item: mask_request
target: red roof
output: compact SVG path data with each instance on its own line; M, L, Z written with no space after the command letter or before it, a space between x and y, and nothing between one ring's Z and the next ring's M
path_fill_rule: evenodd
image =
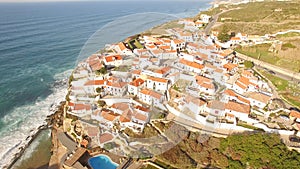
M242 104L236 102L230 101L229 102L225 104L225 107L226 109L238 112L248 114L250 113L250 105Z
M292 110L291 109L290 114L289 116L293 117L298 118L300 119L300 112L294 111L296 110Z
M91 80L87 81L84 85L86 86L91 85L104 85L106 81L107 80Z
M101 135L100 136L99 140L101 144L104 143L105 143L112 140L114 138L112 134L108 133L105 133Z
M203 69L204 67L204 65L194 62L189 61L184 59L180 59L180 61L179 62L188 66L199 69Z
M130 85L137 87L143 84L144 82L144 80L139 78L137 79L133 80L135 81L130 82Z
M121 51L125 50L126 49L127 49L123 42L119 42L121 43L118 43L118 45Z
M239 66L236 64L228 63L223 66L223 67L229 70L230 71L235 68Z
M160 99L163 95L151 90L147 89L143 89L139 92L145 95L148 95L157 99Z
M186 42L184 41L179 39L175 39L172 41L176 44L180 44Z
M167 79L154 77L150 76L146 79L149 80L163 83L167 83L169 81Z
M75 110L91 110L91 105L85 104L75 104L74 109Z
M113 113L115 112L103 110L101 113L101 116L105 119L109 121L114 121L118 116L119 118L119 114Z
M119 55L114 55L112 56L106 56L105 58L106 62L112 62L116 60L122 60L122 57Z

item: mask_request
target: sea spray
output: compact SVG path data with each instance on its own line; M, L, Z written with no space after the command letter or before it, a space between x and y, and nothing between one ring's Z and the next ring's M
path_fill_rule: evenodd
M0 158L2 159L0 162L0 168L6 168L10 167L9 164L12 164L17 161L16 159L23 153L25 148L31 143L36 136L38 131L48 125L46 121L47 117L55 112L55 107L59 106L61 101L64 101L67 90L67 78L72 70L68 70L68 71L58 74L55 77L56 81L53 85L53 93L43 100L39 100L33 104L19 107L9 114L4 117L5 123L8 123L4 131L0 133L0 144L5 146L0 146Z

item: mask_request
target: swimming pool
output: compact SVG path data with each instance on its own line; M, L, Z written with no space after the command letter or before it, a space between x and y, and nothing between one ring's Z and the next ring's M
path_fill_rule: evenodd
M101 155L93 157L88 160L90 166L94 169L116 169L118 166L118 164L114 163L108 156L104 155Z

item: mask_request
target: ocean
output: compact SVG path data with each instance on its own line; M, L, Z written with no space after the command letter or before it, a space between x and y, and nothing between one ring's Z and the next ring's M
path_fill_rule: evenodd
M23 3L0 3L0 107L0 159L0 169L11 160L14 154L19 151L19 147L24 146L27 142L26 138L34 133L40 125L44 124L44 120L50 113L49 109L51 105L63 100L66 93L67 85L60 80L67 79L76 63L102 47L107 42L116 42L122 40L126 37L147 29L157 24L167 21L171 19L187 17L196 15L200 11L210 7L209 0L199 1L195 0L181 1L115 1L81 2L63 2ZM86 47L82 50L83 46L90 43L93 44L91 48ZM142 21L134 24L127 25L136 20Z

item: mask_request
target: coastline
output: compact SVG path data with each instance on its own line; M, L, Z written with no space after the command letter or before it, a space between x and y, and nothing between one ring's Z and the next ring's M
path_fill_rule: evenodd
M16 154L15 154L13 159L8 163L6 164L10 164L5 166L3 167L9 169L14 167L14 166L20 159L24 154L28 147L32 145L32 144L41 133L46 130L50 130L51 134L52 132L52 128L53 120L55 116L56 113L60 111L59 110L58 108L64 106L64 102L61 102L57 105L53 105L52 108L52 113L46 117L45 122L48 124L44 124L38 127L33 134L27 137L26 140L27 141L24 146L23 146L19 148L21 150ZM52 143L52 138L50 138L51 140Z

